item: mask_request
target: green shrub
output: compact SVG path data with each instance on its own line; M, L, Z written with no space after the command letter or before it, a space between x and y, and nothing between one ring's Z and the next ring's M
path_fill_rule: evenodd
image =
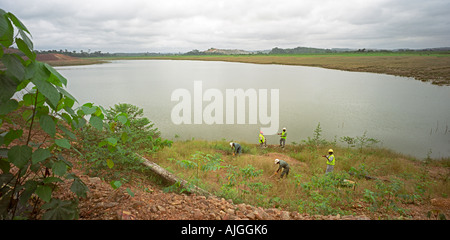
M171 146L172 142L168 140L162 140L159 132L149 120L143 116L143 110L133 105L132 104L117 104L105 111L106 123L97 127L87 126L80 133L81 139L80 141L86 160L85 170L90 174L99 175L109 178L115 178L119 177L129 179L131 175L127 173L130 171L143 171L146 169L141 164L141 159L134 153L146 154L155 152L167 146ZM121 172L104 171L113 167ZM90 103L82 106L90 107Z

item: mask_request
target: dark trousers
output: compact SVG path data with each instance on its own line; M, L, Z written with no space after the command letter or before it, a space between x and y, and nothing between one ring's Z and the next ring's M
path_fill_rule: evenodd
M284 168L281 174L280 178L283 178L284 175L286 175L286 179L289 173L289 169L290 171L289 167L286 168Z
M286 139L282 138L280 138L280 147L283 147L284 149L285 145Z

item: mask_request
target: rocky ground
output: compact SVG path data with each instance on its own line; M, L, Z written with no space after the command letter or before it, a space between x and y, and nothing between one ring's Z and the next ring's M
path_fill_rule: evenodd
M386 219L386 217L372 213L368 215L363 202L358 202L352 211L355 215L335 216L311 215L274 208L264 208L242 203L238 204L229 199L220 198L216 196L205 196L193 194L181 194L170 192L164 192L162 187L150 181L125 183L119 189L113 189L109 183L98 178L85 175L74 166L72 171L83 180L89 189L87 197L79 200L79 220L86 220L361 220ZM446 198L431 199L431 205L417 205L416 209L409 207L413 220L420 220L437 219L432 217L428 218L426 213L431 209L444 209L445 216L449 214L450 206L450 200ZM64 199L73 197L70 187L73 180L66 180L54 194L53 197ZM133 196L126 190L127 188L132 192Z
M133 197L125 190L127 185L115 190L107 183L96 177L80 176L89 188L89 192L86 198L81 200L79 206L79 214L80 220L189 220L314 220L318 219L323 220L370 220L367 216L362 215L358 216L312 216L295 212L284 211L276 208L272 208L266 209L245 204L235 204L230 200L213 196L206 197L201 195L189 194L166 193L157 186L149 185L145 186L145 190L138 188L132 188ZM67 197L72 193L68 190L70 186L70 182L65 183L57 194L62 198Z

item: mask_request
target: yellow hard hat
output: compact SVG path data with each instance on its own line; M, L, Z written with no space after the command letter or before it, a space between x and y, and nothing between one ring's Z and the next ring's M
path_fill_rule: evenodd
M334 152L333 149L330 149L327 151L333 153Z

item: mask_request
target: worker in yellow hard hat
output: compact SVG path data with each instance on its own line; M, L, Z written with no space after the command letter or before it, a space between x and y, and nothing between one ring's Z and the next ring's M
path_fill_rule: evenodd
M327 159L327 163L326 174L327 174L333 171L335 164L335 158L333 149L329 149L328 151L328 155L323 155L322 157L328 158Z
M280 147L283 148L285 147L286 139L287 135L286 128L283 128L282 132L280 133L276 133L281 136L280 139Z
M267 147L265 136L264 136L262 131L260 131L259 138L260 147L262 148L264 144L264 147Z

